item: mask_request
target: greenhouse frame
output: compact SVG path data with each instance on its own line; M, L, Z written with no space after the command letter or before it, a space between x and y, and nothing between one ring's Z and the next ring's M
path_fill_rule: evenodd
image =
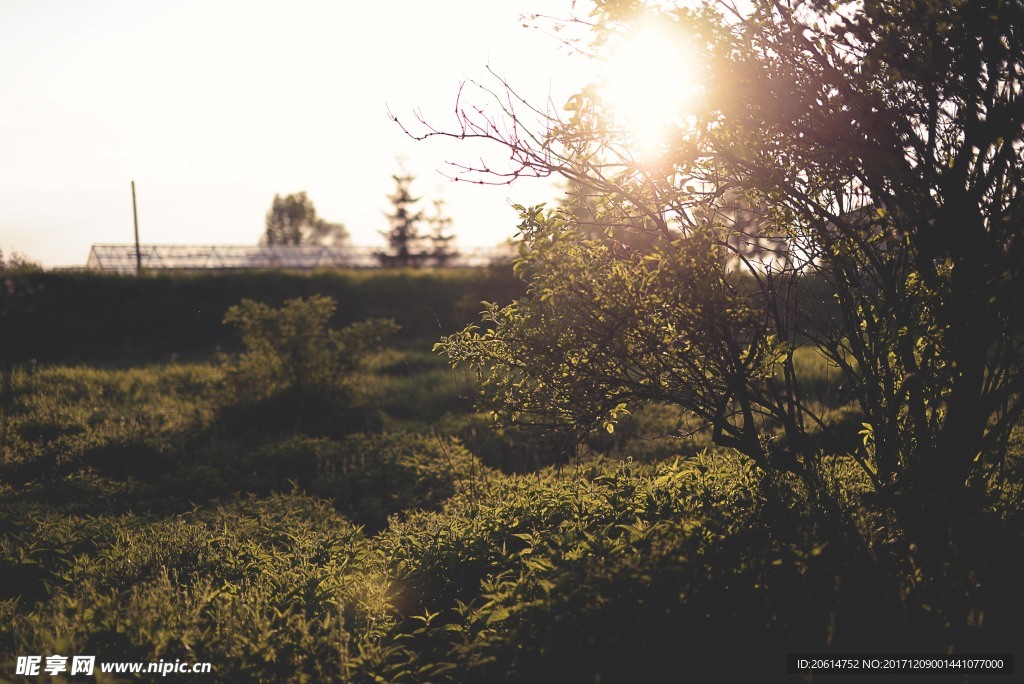
M325 268L376 268L381 266L381 247L358 246L272 245L167 245L144 244L137 247L132 244L96 244L91 248L86 265L87 269L113 273L134 274L140 267L144 271L223 271L269 269L310 270ZM447 264L453 267L480 267L511 259L515 252L511 246L461 249Z

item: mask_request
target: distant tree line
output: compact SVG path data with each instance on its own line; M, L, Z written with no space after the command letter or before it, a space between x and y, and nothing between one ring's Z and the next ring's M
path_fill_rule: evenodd
M457 254L451 244L454 238L450 231L452 221L444 214L443 200L434 200L433 211L428 217L419 206L422 198L413 196L411 186L416 177L401 170L392 176L395 183L395 190L389 197L393 209L387 216L390 223L390 229L381 233L387 239L390 250L377 253L382 266L407 267L429 266L446 267ZM423 223L427 223L430 232L424 235L421 228Z
M374 254L382 266L399 267L448 266L458 254L453 245L454 235L451 231L452 220L445 213L443 200L437 199L432 202L432 211L428 216L420 206L422 198L412 195L411 187L416 177L406 171L400 171L392 176L396 189L388 197L392 210L386 214L390 227L381 233L387 240L388 248ZM275 195L271 208L267 213L264 233L260 244L271 245L342 245L349 241L349 233L343 224L329 222L319 217L312 201L304 191L284 196Z
M348 232L343 224L329 222L319 217L312 201L304 191L282 197L275 194L272 205L266 216L265 231L260 243L268 245L334 245L343 244L348 241Z

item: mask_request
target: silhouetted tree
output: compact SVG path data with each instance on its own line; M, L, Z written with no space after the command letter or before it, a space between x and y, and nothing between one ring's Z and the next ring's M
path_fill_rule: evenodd
M529 294L511 306L488 308L486 330L472 327L443 341L449 358L478 369L492 404L506 419L589 429L611 425L637 401L670 401L706 422L718 444L739 449L769 473L787 469L816 484L823 437L843 429L838 411L811 398L809 373L793 360L799 346L824 358L852 390L863 428L855 456L878 492L938 520L953 520L958 505L973 501L989 466L1005 457L1007 437L1024 415L1024 348L1019 314L1024 308L1024 6L1017 2L907 0L822 3L817 0L718 1L650 10L652 20L674 31L700 54L709 74L692 109L672 119L662 147L653 155L637 148L629 130L618 129L596 87L570 97L563 114L523 100L509 87L502 95L504 121L478 109L461 108L452 130L428 127L419 137L481 138L506 146L510 168L463 167L479 181L502 183L524 176L562 175L598 199L583 213L522 207L523 256L517 268L529 281ZM601 2L590 24L599 45L630 32L639 2ZM650 233L655 247L646 254L620 249L607 230L592 238L594 223ZM549 116L539 130L523 113ZM785 256L770 262L758 256L766 250Z
M431 229L428 239L430 246L429 255L434 266L441 267L448 266L453 258L458 257L458 252L453 248L452 243L455 237L451 230L452 219L444 213L444 200L435 200L433 204L434 212L428 219Z
M260 243L270 245L320 245L345 243L349 237L344 224L327 222L318 216L312 201L304 191L283 197L275 195L272 205L266 216L266 227Z
M388 197L392 205L392 211L387 214L391 227L382 233L388 240L390 251L376 254L383 265L401 267L416 267L421 265L427 255L423 249L423 239L420 233L420 224L423 220L423 212L417 208L420 198L412 196L411 185L416 178L411 174L401 171L392 176L396 186L395 191Z

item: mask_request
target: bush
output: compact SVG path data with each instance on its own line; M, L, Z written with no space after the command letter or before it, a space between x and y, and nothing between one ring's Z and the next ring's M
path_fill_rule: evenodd
M316 295L310 297L290 299L277 308L247 299L229 309L224 321L240 330L245 352L235 358L225 360L227 370L225 406L240 405L253 411L243 410L238 418L241 425L261 424L298 432L307 409L319 426L334 413L345 408L351 374L369 351L398 329L393 320L373 319L352 324L339 330L328 327L337 305L332 298Z
M399 619L390 637L415 653L420 667L433 667L433 681L483 682L580 681L783 681L785 653L803 650L840 653L884 648L907 652L944 652L987 643L1005 645L1020 594L1006 573L991 581L1000 588L979 589L974 580L924 575L902 531L890 517L872 520L856 531L839 527L810 501L794 480L774 480L735 454L707 454L673 464L610 468L599 462L579 469L574 477L559 477L553 472L487 481L481 495L457 494L440 513L418 513L396 522L376 539L397 590L393 600ZM835 463L828 477L849 503L860 500L865 488L850 463ZM994 535L978 549L978 557L1006 559ZM1011 603L1002 610L993 596L1005 596Z
M283 389L293 389L302 392L332 393L342 389L347 376L368 351L398 329L392 320L374 319L352 324L338 331L328 327L336 307L335 301L329 297L314 295L307 298L290 299L278 308L247 299L228 310L223 322L235 326L240 331L245 351L231 367L230 378L238 390L249 396L269 396Z
M24 277L31 294L31 310L27 312L12 353L16 361L65 362L89 360L116 361L165 361L173 357L203 359L219 349L236 350L237 337L221 324L228 308L246 298L278 306L285 300L318 294L328 296L339 302L335 323L384 316L395 319L402 327L399 337L404 341L436 339L438 335L460 328L477 315L482 300L506 303L521 293L523 284L506 268L403 271L382 269L328 270L307 273L278 270L219 273L152 273L139 278L92 272L58 272L30 273Z

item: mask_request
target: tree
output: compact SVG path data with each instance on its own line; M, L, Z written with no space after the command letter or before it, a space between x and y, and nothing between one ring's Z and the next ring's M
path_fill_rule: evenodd
M455 237L451 232L452 219L444 213L444 200L435 200L433 204L434 212L427 220L431 227L431 231L427 238L430 245L429 255L433 265L439 267L449 266L452 259L458 256L458 252L451 245Z
M9 277L18 277L41 273L43 270L42 266L25 255L17 251L12 251L9 256L5 256L3 250L0 248L0 276Z
M674 118L659 150L643 151L594 86L570 98L564 116L554 116L506 91L500 116L460 108L455 130L426 126L415 137L445 136L498 142L509 150L512 167L464 166L462 172L490 183L557 174L599 196L586 220L565 209L522 208L523 256L516 267L530 285L527 296L507 307L487 307L484 331L474 325L441 341L444 354L477 370L492 407L506 418L584 431L606 426L646 399L671 402L705 421L719 444L737 448L769 472L792 471L816 487L821 445L842 428L833 404L815 395L797 355L810 352L824 359L852 392L863 430L855 456L878 491L948 521L989 464L1005 457L1007 439L1024 410L1021 324L1014 312L1024 311L1024 51L1021 3L984 0L820 3L815 0L754 0L740 8L728 1L647 12L700 50L709 73L694 109ZM637 2L599 2L593 23L597 44L628 38ZM780 259L745 250L753 215L756 234L784 243ZM654 243L637 250L615 236L622 229L649 235ZM533 115L546 115L546 130L529 130ZM665 86L676 70L663 69Z
M383 266L414 267L421 265L426 255L422 246L423 239L420 233L420 224L423 220L423 212L416 207L421 198L411 195L411 185L416 178L412 174L402 171L392 176L395 183L395 192L388 196L393 210L387 215L391 228L381 233L387 238L391 252L377 254Z
M304 191L283 197L275 195L272 205L266 216L266 226L261 242L267 245L310 245L341 244L347 241L348 234L344 224L327 222L318 216L312 201Z

